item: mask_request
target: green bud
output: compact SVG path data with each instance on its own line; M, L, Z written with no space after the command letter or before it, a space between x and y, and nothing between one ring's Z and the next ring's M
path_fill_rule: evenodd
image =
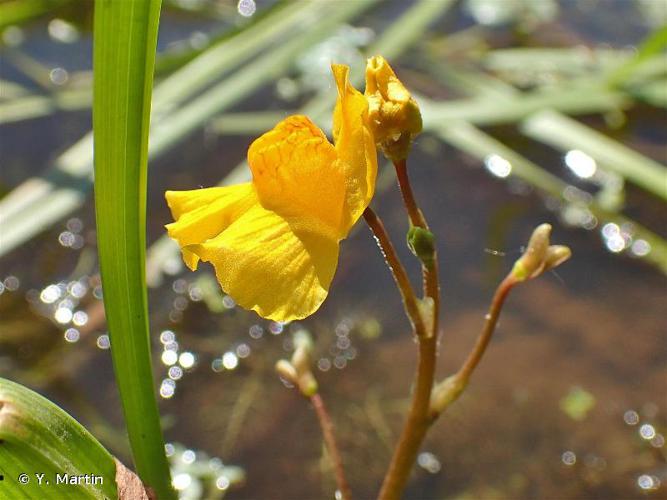
M411 226L407 234L407 242L408 246L412 252L427 268L431 269L434 265L435 251L435 239L433 233L421 227L415 226Z

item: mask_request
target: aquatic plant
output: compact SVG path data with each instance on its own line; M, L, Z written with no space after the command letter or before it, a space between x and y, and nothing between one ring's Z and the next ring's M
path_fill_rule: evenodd
M664 44L664 28L635 55L623 50L595 50L590 59L568 49L493 50L483 63L513 82L532 77L515 66L530 67L536 60L557 61L576 77L547 89L524 93L482 72L469 72L434 61L440 43L421 42L426 69L471 97L444 103L411 95L381 56L373 57L367 66L367 125L379 148L393 161L408 216L407 245L423 267L424 294L416 294L381 219L369 208L371 181L357 211L349 210L347 223L333 224L325 207L339 206L334 185L332 196L319 197L328 180L316 177L287 198L277 197L269 182L256 192L256 186L209 188L213 203L196 199L209 189L195 190L190 198L172 192L174 216L178 219L170 232L181 239L186 263L193 268L200 257L222 269L217 273L223 287L242 304L273 320L287 321L312 314L326 297L337 262L333 252L361 214L373 232L395 278L419 347L420 359L411 409L382 489L384 499L400 494L420 443L431 425L463 392L488 345L506 297L515 286L544 273L569 257L569 249L549 243L550 226L538 226L525 252L496 290L479 339L458 371L438 383L434 377L440 308L436 242L409 184L407 157L414 137L423 129L479 159L495 177L520 179L557 200L576 210L575 225L600 224L607 248L646 259L665 271L665 245L661 238L620 214L623 185L593 174L605 169L664 199L661 165L563 115L624 109L630 97L664 104L664 94L649 67ZM149 150L147 138L159 2L138 2L130 8L96 11L95 44L95 79L96 193L106 312L113 341L112 351L136 467L146 485L161 490L160 498L172 496L151 379L144 276L146 163L149 153L159 155L220 111L225 111L259 86L282 75L303 48L320 39L342 20L351 18L375 2L359 0L337 8L316 4L279 4L266 19L247 25L228 40L216 40L179 58L163 57L157 69L193 62L156 85L154 108L165 121L156 125ZM4 222L0 252L7 252L82 203L92 182L92 136L86 136L62 156L48 173L2 200ZM343 497L351 495L334 435L334 430L311 367L312 343L299 331L291 359L276 363L278 373L312 403L320 423ZM475 126L519 122L523 134L567 152L565 163L580 179L590 179L601 190L592 197L580 190L572 196L572 186L542 169ZM275 213L276 217L251 236L285 236L292 249L312 237L318 243L308 246L327 266L306 265L314 284L302 289L299 271L268 243L258 253L245 251L254 244L242 224L230 235L232 223L241 222L250 213ZM377 39L371 50L394 56L417 39L425 26L453 2L417 1ZM76 91L55 90L48 96L28 95L2 105L0 122L51 114L55 110L88 107L89 88ZM219 133L260 132L275 124L284 112L264 111L218 116L210 127ZM324 135L307 117L280 123L267 139L268 149L293 136L284 130L296 124L296 136L329 144ZM157 281L172 249L164 237L152 247L149 258L149 279ZM319 123L333 93L324 88L300 110ZM278 36L291 31L315 12L321 15L312 32L267 49ZM225 246L204 247L211 238L203 224L220 224L220 215L239 218L217 232ZM187 209L204 201L202 212L192 219L193 243L183 236ZM266 285L277 277L281 294L272 308ZM335 165L342 158L335 156L315 159L318 167ZM230 210L228 203L236 194L246 211ZM243 262L243 272L235 278L231 262ZM210 83L223 72L232 73L218 84ZM231 240L235 253L220 254ZM257 59L251 56L262 49L268 51ZM334 126L334 150L340 146ZM245 60L252 61L235 71L235 66Z
M369 58L366 69L366 88L364 96L348 85L348 67L332 65L339 95L333 117L334 146L329 144L324 134L305 116L288 117L252 143L247 154L253 182L238 185L185 191L167 191L166 198L176 222L167 225L168 234L179 243L185 264L194 271L199 260L213 262L220 285L238 304L268 319L287 322L313 314L325 299L336 267L338 241L346 236L361 214L369 226L398 288L420 349L411 406L378 497L385 500L400 498L423 439L433 422L463 391L489 343L507 295L513 287L558 266L570 257L569 247L549 244L551 226L544 223L535 229L524 252L495 293L481 335L459 371L436 385L435 374L439 334L440 289L436 241L410 185L407 162L413 139L423 128L419 106L382 56ZM376 145L394 165L409 224L407 244L422 266L423 296L417 296L380 217L369 206L373 194L377 168ZM303 331L295 337L293 359L277 361L276 368L281 377L293 384L314 406L331 456L339 492L343 499L352 498L332 424L311 369L312 342Z

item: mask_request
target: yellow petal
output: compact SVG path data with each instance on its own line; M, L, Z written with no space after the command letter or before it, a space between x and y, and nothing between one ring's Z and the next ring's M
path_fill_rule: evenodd
M345 173L336 163L336 151L326 138L322 131L305 116L295 115L287 118L252 143L248 151L248 162L253 175L253 183L256 187L260 202L264 208L274 211L284 218L289 220L293 227L328 236L340 238L344 236L340 230L343 213L346 184Z
M326 297L336 268L338 256L338 244L335 240L315 234L295 231L285 219L257 203L218 236L202 244L187 247L205 261L214 264L217 278L223 289L242 307L255 310L261 317L283 322L304 318L317 310Z
M166 225L169 236L177 241L182 248L183 258L187 266L192 270L196 269L199 258L184 247L189 245L202 243L216 236L247 210L256 203L257 198L251 183L247 183L226 187L217 187L185 191L168 191L164 194L176 222Z
M331 65L339 94L334 114L333 130L336 152L344 170L348 183L346 194L346 204L345 213L347 217L346 224L348 230L361 215L370 202L373 195L377 173L377 156L375 142L369 127L368 118L368 105L364 96L349 84L349 68L344 65Z

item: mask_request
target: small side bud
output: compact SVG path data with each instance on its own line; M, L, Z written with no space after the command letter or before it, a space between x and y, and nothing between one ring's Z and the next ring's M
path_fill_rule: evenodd
M318 385L311 369L311 358L313 347L313 343L309 333L305 330L300 330L294 334L293 342L295 350L290 361L282 359L277 362L275 368L280 376L291 383L297 386L302 395L309 398L316 394L318 390Z
M282 359L276 362L275 368L279 376L293 384L297 384L298 375L296 370L292 364L288 360Z
M566 246L562 245L551 245L547 250L547 254L545 258L545 271L550 270L560 265L566 261L571 257L572 253L570 248Z
M426 229L416 226L411 226L407 234L407 242L408 246L412 252L428 269L432 269L434 264L435 252L435 239L433 233L432 233Z
M560 245L550 245L550 236L552 228L550 224L545 223L537 227L532 234L527 247L523 254L516 262L512 270L513 277L518 281L523 281L537 277L546 271L554 268L569 259L571 255L571 251L568 247Z
M452 375L437 384L433 389L431 397L430 408L432 414L438 415L441 413L459 397L467 385L467 381L464 380L456 375Z
M397 161L405 159L408 154L412 140L422 129L422 118L418 105L409 92L395 74L388 62L381 56L375 56L367 60L365 96L369 105L369 121L376 143L390 160Z

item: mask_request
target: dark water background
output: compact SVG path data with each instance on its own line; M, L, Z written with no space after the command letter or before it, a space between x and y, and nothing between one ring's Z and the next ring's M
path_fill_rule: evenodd
M438 238L443 289L442 330L438 375L445 376L459 367L479 330L495 284L518 256L533 227L542 221L554 224L553 242L570 245L575 257L555 273L518 288L506 304L496 336L465 394L433 427L425 443L407 498L436 498L664 498L667 479L664 439L667 425L667 344L665 340L665 277L643 261L608 252L598 232L564 227L536 193L515 194L508 183L489 175L477 161L425 134L419 140L409 162L414 189ZM317 314L297 325L278 326L233 306L214 314L200 298L201 280L212 275L205 265L198 273L180 272L149 292L156 384L168 377L159 334L173 330L180 353L193 352L197 362L178 379L174 396L160 399L167 440L246 469L246 485L229 493L228 499L330 499L333 486L314 413L306 402L284 387L272 370L276 359L288 355L290 332L303 326L313 334L321 368L317 373L323 396L332 412L349 477L358 498L371 498L376 492L407 407L416 349L394 285L367 229L361 225L342 245L339 267L328 299ZM2 259L2 276L18 277L19 287L0 294L2 375L36 389L72 413L112 451L130 464L109 352L96 346L105 332L97 297L94 209L91 199L74 215ZM186 189L214 184L241 160L252 137L223 137L202 129L149 166L148 243L163 235L163 225L171 220L162 196L165 189ZM494 36L499 45L535 44L556 40L622 47L639 43L648 31L633 2L563 2L560 17L526 42L500 28ZM89 110L65 113L3 126L1 192L6 193L30 176L39 175L59 153L90 129ZM61 65L72 71L91 67L89 31L74 45L58 44L49 39L44 21L29 26L23 50L48 65ZM616 138L657 160L664 161L665 115L645 106L635 106ZM39 297L48 284L82 282L88 287L76 308L89 314L76 342L63 340L65 329ZM372 204L388 226L416 284L419 270L402 244L407 224L397 190L393 186L379 193ZM490 128L494 134L542 166L565 177L562 154L521 137L513 126ZM664 205L632 186L627 186L626 212L664 235ZM163 17L160 46L214 26L210 20L167 10ZM472 23L459 9L433 25L433 34L447 33ZM411 88L423 86L407 52L394 66ZM277 99L271 86L234 110L256 109ZM58 242L65 230L83 237L84 246L73 250ZM2 63L2 78L32 85L8 64ZM379 29L387 20L368 14L354 24ZM664 484L645 490L639 485L644 474ZM586 408L579 420L563 409L568 404ZM239 363L233 370L220 367L224 353ZM601 118L585 117L584 122L602 127ZM397 1L387 15L402 10Z

